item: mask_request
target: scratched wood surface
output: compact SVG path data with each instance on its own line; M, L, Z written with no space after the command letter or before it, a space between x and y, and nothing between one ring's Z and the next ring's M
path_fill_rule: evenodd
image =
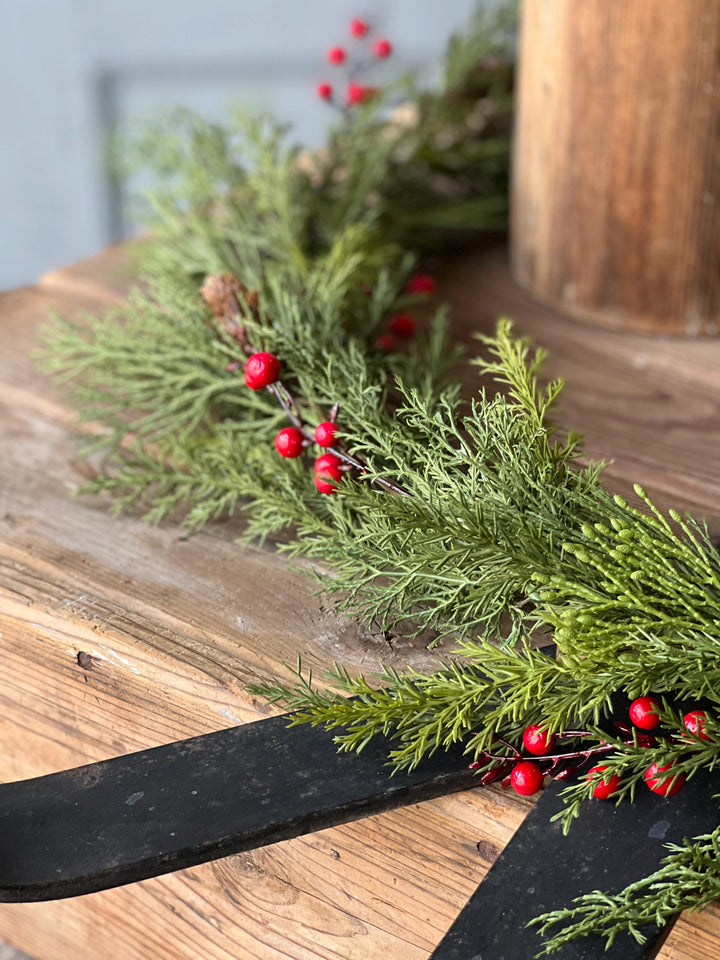
M334 659L371 672L379 657L396 666L431 667L437 656L400 637L392 645L357 622L342 619L303 575L265 549L240 550L233 542L240 521L220 523L189 539L171 525L151 529L132 516L112 519L102 498L72 496L90 468L77 457L72 415L58 390L38 374L31 359L37 332L49 312L97 311L120 300L130 283L122 250L111 250L81 264L53 272L32 287L0 295L0 651L0 779L28 777L259 718L270 711L245 691L249 680L277 678L298 654L318 673ZM41 960L94 960L104 954L135 960L374 958L381 955L404 960L426 959L529 808L530 802L494 789L470 791L121 889L56 903L0 905L0 936ZM568 380L562 421L584 432L589 456L613 460L606 482L624 493L638 480L663 503L691 508L720 532L720 343L652 339L587 328L535 305L510 281L502 248L460 256L441 269L441 296L453 304L456 334L471 344L470 331L488 329L497 315L508 315L552 351L547 370ZM664 960L709 960L720 955L720 912L714 909L680 921L659 955Z

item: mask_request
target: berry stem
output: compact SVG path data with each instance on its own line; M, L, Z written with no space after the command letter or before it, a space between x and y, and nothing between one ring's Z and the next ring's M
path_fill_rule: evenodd
M546 773L555 777L559 767L566 761L576 758L582 758L582 762L569 769L568 773L577 769L592 756L609 752L615 748L612 744L602 743L598 746L573 751L536 756L532 758L534 762L546 768ZM497 755L487 751L483 751L476 762L480 765L487 762L495 762L499 764L513 764L525 759L523 753L512 744L496 735L494 742L503 745L509 751L509 755ZM557 739L583 737L593 737L591 731L577 730L568 730L556 733Z
M543 763L561 761L578 757L588 758L592 755L606 753L616 748L610 744L603 744L597 747L574 751L540 756L535 756L531 759L538 764ZM512 746L513 757L492 754L486 751L482 755L483 759L489 761L504 761L518 759L523 755Z
M311 432L305 427L299 410L291 394L281 381L277 381L267 387L268 391L275 396L280 405L295 427L301 430L308 439L312 439Z
M327 450L339 457L342 461L350 466L355 468L366 474L370 472L368 466L363 462L337 447L331 447ZM409 492L400 486L395 484L381 476L377 476L372 479L379 486L393 493L403 496L410 496Z

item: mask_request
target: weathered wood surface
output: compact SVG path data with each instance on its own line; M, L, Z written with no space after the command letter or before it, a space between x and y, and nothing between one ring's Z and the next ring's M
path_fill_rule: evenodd
M148 528L135 517L111 519L101 498L71 497L89 468L76 454L71 415L60 393L36 372L31 358L36 336L49 311L97 310L117 300L129 282L122 274L122 252L111 251L83 264L52 273L35 287L0 296L0 598L0 641L4 667L0 684L0 777L5 780L27 777L255 719L270 712L246 692L247 681L279 677L298 654L318 672L333 659L370 672L381 655L388 663L429 668L436 656L400 637L389 647L383 638L338 615L307 579L267 550L239 550L232 542L240 523L234 519L187 539L175 527ZM135 960L189 958L369 958L383 955L404 960L427 957L528 809L529 802L494 788L470 791L128 887L57 903L1 905L0 935L42 960L89 960L105 954ZM489 328L496 316L505 313L552 350L547 373L568 379L562 420L585 433L589 455L614 459L607 482L624 493L639 480L662 502L691 507L720 531L720 374L720 344L662 341L583 328L536 306L510 281L502 251L460 257L444 271L441 295L453 301L458 335ZM714 910L680 921L659 956L665 960L708 960L720 955L720 913Z
M715 0L694 0L684 3L656 0L531 0L523 4L513 171L513 264L516 277L538 297L578 317L612 327L670 334L719 334L720 288L717 254L720 237L720 4Z

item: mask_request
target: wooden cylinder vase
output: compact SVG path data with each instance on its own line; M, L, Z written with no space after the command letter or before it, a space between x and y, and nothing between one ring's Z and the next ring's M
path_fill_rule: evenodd
M720 329L720 0L523 0L513 166L511 256L514 278L539 300L577 318L622 330L673 335L717 335Z

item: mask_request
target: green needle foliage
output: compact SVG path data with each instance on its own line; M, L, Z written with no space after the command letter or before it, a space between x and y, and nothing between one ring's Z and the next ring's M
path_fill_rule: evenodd
M503 13L494 21L476 17L467 35L452 42L443 90L430 95L407 81L347 113L323 152L306 156L272 120L239 118L226 130L184 113L140 141L135 153L153 166L160 184L148 197L152 236L136 248L144 284L119 312L73 322L57 317L44 343L43 366L66 383L85 426L85 449L101 461L89 491L108 495L115 510L140 509L151 523L181 511L190 529L243 510L248 540L284 534L278 549L302 559L343 608L387 628L455 637L455 653L433 674L381 667L376 678L354 677L337 665L321 690L298 667L296 682L257 689L270 699L294 708L293 723L321 724L332 730L340 750L359 750L379 732L391 739L390 762L400 770L457 741L485 774L503 776L527 725L538 724L569 739L570 753L588 762L595 756L622 779L616 800L631 799L653 760L687 776L716 765L720 754L720 556L701 524L672 512L666 518L637 487L643 510L603 490L600 465L578 466L579 436L559 430L550 417L563 382L539 385L542 354L501 319L493 336L480 337L479 373L496 385L463 402L452 370L458 354L448 342L446 315L439 309L424 331L398 351L385 352L375 344L390 315L417 303L405 287L419 256L465 238L468 222L493 230L505 220L510 110L510 29ZM717 831L673 849L659 872L613 898L597 892L540 921L549 951L571 938L598 931L610 939L718 895ZM316 490L308 455L284 460L273 448L276 432L294 421L310 438L314 426L337 413L338 450L349 470L332 495ZM606 733L615 697L650 693L663 697L662 732L649 748L642 736ZM272 351L281 361L281 383L265 390L248 390L240 373L248 351ZM566 830L601 778L585 769L567 789ZM708 714L703 738L684 731L681 711L703 697ZM233 294L220 310L200 294L208 277ZM556 658L537 647L552 635ZM399 94L406 100L402 112L388 113Z

